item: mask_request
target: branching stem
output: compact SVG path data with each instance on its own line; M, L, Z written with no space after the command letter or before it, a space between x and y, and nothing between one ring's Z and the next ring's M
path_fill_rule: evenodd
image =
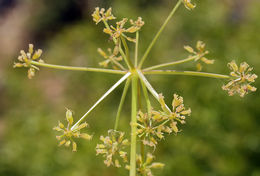
M137 70L138 75L139 77L142 81L146 87L155 98L160 104L159 98L159 95L149 82L145 77L140 70ZM171 111L169 107L165 104L165 107L164 108L170 113Z
M171 62L166 63L153 66L143 69L145 71L153 70L156 69L160 68L165 67L176 65L184 63L191 61L192 61L198 57L196 56L192 56L194 57L189 57L185 59Z
M124 81L132 74L129 72L126 74L109 89L95 104L80 118L71 128L71 130L72 130L81 123L94 108L101 102L112 92Z
M205 77L216 78L224 79L228 79L232 78L228 75L226 75L211 73L202 72L190 71L184 71L168 70L153 70L149 71L145 71L142 73L149 75L153 74L162 75L179 75L196 76Z
M117 74L126 74L127 72L125 71L109 69L95 68L83 67L67 66L58 65L43 63L42 62L30 61L31 64L34 65L50 68L63 70L80 71L98 72L108 73Z
M165 28L168 23L173 16L180 5L181 5L182 1L183 0L179 0L172 10L169 15L166 19L165 21L155 36L145 52L145 53L142 58L138 66L139 70L141 68L144 62L151 50L154 45L162 32Z
M117 113L115 123L114 130L117 130L118 129L118 125L122 109L125 99L129 86L130 82L130 79L128 78L125 84L121 98Z

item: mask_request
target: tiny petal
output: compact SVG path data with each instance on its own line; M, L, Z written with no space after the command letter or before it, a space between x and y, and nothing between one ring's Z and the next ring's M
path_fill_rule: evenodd
M32 60L35 60L41 57L42 53L42 50L40 49L38 49L34 54L32 58Z
M67 108L66 115L66 119L69 123L71 126L73 123L73 118L72 111L68 109Z
M59 128L62 128L60 129L64 128L64 124L59 121L58 124Z
M59 132L60 131L61 131L63 130L59 127L55 127L52 129Z
M33 52L33 44L29 44L29 50L28 50L31 55Z
M65 139L63 140L59 143L59 147L60 146L66 143L66 140Z
M147 155L146 162L144 163L149 164L153 161L154 157L151 153L147 153Z
M77 145L74 141L72 144L72 151L75 152L77 151Z
M91 140L92 139L92 135L90 135L86 133L82 133L81 135L80 133L80 137L87 140Z
M178 133L179 131L177 127L177 122L172 122L170 125L172 129L175 133Z
M85 122L81 124L80 124L77 129L80 130L87 127L89 125Z
M29 68L28 71L28 78L31 79L35 76L35 69L33 68Z
M228 67L235 72L238 71L238 67L235 61L233 59L229 64L228 62Z
M155 162L151 164L150 168L151 168L158 169L156 168L162 169L165 165L165 164L157 162Z
M71 143L70 139L69 142L68 140L65 144L66 147L69 147Z
M197 6L193 4L192 5L191 0L183 0L183 2L185 6L188 10L191 10L195 8Z
M183 47L185 48L184 49L188 51L190 53L194 53L194 49L191 47L187 45Z
M115 167L120 168L121 166L119 162L120 161L116 159L115 162Z

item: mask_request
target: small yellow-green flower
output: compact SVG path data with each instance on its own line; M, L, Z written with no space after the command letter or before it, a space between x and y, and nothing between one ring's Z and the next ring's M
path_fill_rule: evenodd
M33 45L34 44L29 44L29 48L27 53L23 50L20 51L21 56L18 56L18 61L20 62L15 62L13 67L15 68L18 67L28 67L28 78L31 79L32 79L33 76L35 76L35 71L38 70L39 70L39 68L31 64L31 61L34 61L43 62L42 58L41 60L40 58L42 54L42 50L40 49L34 52Z
M163 110L165 111L161 114L171 123L169 125L172 130L176 133L180 131L178 130L177 125L177 121L184 125L186 117L186 116L190 116L191 112L191 110L190 108L186 109L184 106L183 101L183 97L180 96L176 94L173 95L172 108L173 109L169 112L170 111L165 108L166 106L166 102L165 104L164 98L162 94L159 94L159 100Z
M172 131L172 129L170 127L166 126L165 121L168 119L164 116L160 114L162 113L154 110L153 110L149 113L144 113L140 111L139 112L137 118L138 123L137 124L137 131L138 137L140 137L141 138L144 145L147 145L155 148L158 142L156 141L163 139L164 137L164 133L171 133Z
M214 64L214 60L207 59L205 56L206 55L210 52L209 51L205 49L206 44L205 43L201 41L197 41L196 47L197 51L195 51L192 47L187 45L183 47L185 48L184 49L188 51L188 52L192 54L192 55L188 56L190 57L194 57L194 59L196 62L199 61L201 61L206 64ZM199 62L198 62L196 66L198 71L201 71L202 69L202 64Z
M159 94L159 101L161 105L163 111L159 111L151 110L151 112L145 113L139 111L137 118L137 135L141 138L144 145L147 145L155 148L158 143L158 141L164 138L165 133L169 134L173 132L178 133L179 131L178 127L177 126L177 122L181 122L179 123L183 124L185 123L186 116L190 116L191 112L191 108L187 109L184 106L183 102L183 98L175 94L172 103L172 110L168 109L163 97L162 94Z
M128 139L124 139L124 133L119 131L111 130L108 131L108 136L104 137L105 136L101 136L100 139L103 143L101 144L97 144L96 149L96 154L99 155L99 154L106 158L104 161L104 162L107 167L111 166L111 165L119 168L120 166L121 168L120 161L121 160L123 160L124 163L128 163L127 152L124 151L125 147L129 145L129 143Z
M191 3L191 0L183 0L183 2L185 6L188 10L191 10L195 8L196 6L196 5Z
M74 138L82 138L87 140L91 140L93 136L86 133L81 133L81 131L82 129L87 127L89 125L85 122L80 124L75 127L76 128L71 129L74 119L73 120L73 115L71 110L67 109L66 114L66 120L68 123L66 127L65 126L63 123L59 122L57 126L52 129L59 132L62 132L62 135L56 136L57 140L61 142L59 142L59 146L60 146L64 144L67 148L68 147L71 145L72 145L72 151L77 151L77 145L75 141L74 142Z
M135 39L132 38L125 35L124 33L134 33L141 29L141 28L144 24L141 17L138 17L138 19L136 21L130 20L130 22L132 26L128 28L125 28L125 24L127 23L128 19L126 18L124 18L120 21L116 23L116 27L115 27L111 25L110 28L105 28L103 31L108 34L112 36L112 37L117 39L122 36L128 40L128 41L135 42Z
M98 48L98 52L105 60L99 63L99 65L104 67L108 67L108 64L111 63L115 69L119 69L117 68L122 66L117 62L122 61L122 56L118 56L119 52L119 50L118 46L115 46L114 51L113 49L113 53L111 49L112 48L108 48L108 53L107 53L100 48Z
M231 97L232 96L237 93L238 94L242 97L244 97L250 91L254 92L255 91L258 89L254 87L250 84L256 81L254 80L258 77L256 74L252 74L251 72L253 69L254 68L250 67L249 66L246 62L242 62L238 68L238 66L234 60L229 63L228 64L229 69L230 68L232 72L230 73L231 77L231 81L227 84L222 86L222 89L228 91L228 93Z
M137 155L136 160L137 164L136 166L137 174L140 175L149 176L153 176L152 169L162 169L165 165L165 164L158 162L153 162L154 158L155 158L152 154L148 153L147 153L145 161L144 162L141 156L142 155ZM128 165L126 165L126 169L130 170L130 166Z
M96 6L95 10L92 15L94 23L95 21L96 23L97 24L103 20L104 21L106 21L116 19L113 15L112 12L112 8L107 9L107 10L106 12L104 8L99 9L101 8L97 7Z

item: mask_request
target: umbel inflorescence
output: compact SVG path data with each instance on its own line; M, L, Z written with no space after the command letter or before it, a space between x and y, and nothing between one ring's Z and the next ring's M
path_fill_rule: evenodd
M110 74L118 74L122 76L110 89L106 91L90 109L75 123L72 110L67 109L66 116L67 125L60 122L53 129L61 134L56 137L59 142L59 146L64 145L67 147L72 146L72 151L77 151L77 139L82 138L88 140L92 140L92 135L82 132L88 125L85 121L86 117L91 113L93 109L121 84L125 81L125 84L115 119L115 125L113 129L109 129L107 136L100 136L101 143L96 145L96 154L104 157L105 166L123 167L129 170L130 176L141 175L152 176L152 170L165 167L163 163L153 161L155 158L152 153L157 149L159 142L170 134L176 134L180 132L179 127L180 124L185 124L186 120L191 114L191 109L186 107L182 96L175 94L173 96L171 108L165 103L163 95L158 93L146 78L146 75L160 74L161 75L177 75L198 76L228 80L227 84L222 86L222 89L227 91L230 96L237 94L243 97L250 92L256 91L256 88L252 86L258 75L251 73L253 69L244 61L238 66L234 60L227 64L231 71L230 75L201 72L205 64L213 64L214 60L207 58L208 51L204 42L198 41L195 48L185 45L184 48L190 55L186 58L145 68L142 67L143 64L160 35L178 8L183 4L189 11L196 7L190 0L179 0L155 36L142 57L139 57L139 33L145 23L140 16L135 20L124 18L118 20L112 13L112 9L96 8L92 15L93 21L97 24L103 23L104 27L103 32L107 34L113 41L113 48L104 49L98 48L98 53L105 59L98 64L105 68L78 67L47 64L41 58L42 50L33 51L33 45L29 44L28 52L21 50L21 54L18 58L19 62L14 64L14 67L24 67L29 68L27 77L31 80L39 66L44 67L65 70L83 71L100 72ZM132 93L131 112L131 121L130 119L131 132L118 131L119 122L122 108L130 85ZM161 68L187 63L188 62L194 62L196 66L196 71L189 71L165 70ZM142 98L137 90L142 90L143 96L146 103L145 110L138 106L138 99ZM158 102L161 108L157 109L153 108L150 101L149 94L151 94ZM135 45L134 56L130 54L128 45ZM114 26L109 23L113 20L117 20ZM131 138L129 141L126 134L131 134ZM137 147L140 142L141 148Z

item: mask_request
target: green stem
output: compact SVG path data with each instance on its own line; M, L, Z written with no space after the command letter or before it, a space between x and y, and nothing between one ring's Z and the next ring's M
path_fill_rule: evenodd
M124 81L132 74L129 72L127 73L114 84L100 99L85 113L71 128L71 130L72 130L81 123L94 108L101 102L112 92Z
M130 66L130 68L133 68L133 65L130 59L129 50L127 43L124 37L121 36L120 38L121 38L123 45L125 49L126 56L126 60L127 60Z
M142 58L138 66L139 70L142 66L142 65L150 52L152 48L156 42L158 38L162 32L163 31L170 20L175 13L179 6L181 5L182 1L183 0L179 0L172 10L167 18L155 36L145 52L145 53Z
M137 84L138 88L138 109L142 109L141 93L141 80L138 80L138 86ZM142 143L144 142L140 142L140 151L142 159L144 162L145 151L144 144ZM143 141L143 137L144 138L142 135L141 140L141 141Z
M138 61L138 55L139 41L139 31L136 32L136 37L135 50L135 67L137 67Z
M127 79L127 80L124 87L120 102L116 117L115 126L114 125L114 130L117 130L118 129L118 125L122 109L125 99L129 86L130 82L130 79Z
M197 76L206 77L215 78L226 79L230 79L231 77L227 75L218 74L212 73L201 72L191 71L184 71L168 70L153 70L151 71L144 71L144 74L148 74L149 75L153 74L162 75L180 75Z
M131 121L131 142L130 165L130 176L136 176L136 141L137 125L136 127L137 120L136 115L137 117L137 84L138 78L136 74L134 74L132 78L132 104Z
M58 69L63 70L79 71L83 71L98 72L108 73L117 74L126 74L126 71L117 70L109 69L96 68L82 67L66 66L50 64L33 61L30 61L31 64L34 65L50 68Z
M146 78L142 73L140 70L137 70L138 75L139 77L146 87L155 98L160 104L159 95L149 82ZM164 109L165 107L166 111L170 113L171 111L169 107L165 104L164 107L165 105Z
M133 66L129 63L127 58L121 46L121 42L119 42L119 51L123 58L129 69L133 68L131 67Z
M126 71L126 68L117 61L114 59L109 59L109 60L123 70Z
M147 71L157 69L162 67L166 67L180 64L185 63L191 61L192 61L198 56L193 56L195 57L190 57L182 60L170 62L166 63L153 66L143 69L145 71Z

